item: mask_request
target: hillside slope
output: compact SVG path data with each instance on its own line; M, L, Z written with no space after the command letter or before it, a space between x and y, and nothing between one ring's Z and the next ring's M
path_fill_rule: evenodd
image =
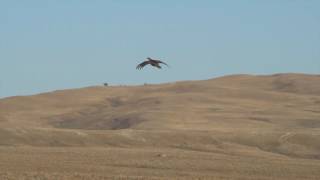
M0 156L12 147L19 147L25 151L38 152L40 147L45 148L70 148L91 149L86 152L103 153L99 148L120 148L124 151L120 156L120 167L136 167L141 161L126 162L121 160L121 156L126 157L128 153L139 154L141 150L146 153L146 160L154 158L152 153L163 154L173 164L158 164L142 163L151 174L145 175L146 171L132 172L128 170L124 170L128 176L165 177L165 173L172 177L183 175L187 177L216 177L236 179L235 177L252 178L258 177L268 179L272 179L284 173L282 179L290 179L306 177L310 179L320 177L320 75L292 74L277 74L268 76L235 75L200 81L189 81L163 84L157 85L109 87L91 87L79 89L57 91L32 96L4 98L0 100ZM185 163L194 162L190 158L200 158L199 165L194 167L198 172L187 174L188 168ZM205 169L213 166L214 161L205 160L209 155L221 164L217 169L222 168L215 173ZM278 159L289 166L283 172L274 172ZM232 158L239 158L233 170L223 169L229 166ZM151 166L173 169L179 168L173 171L166 170L151 172ZM176 159L179 154L189 156L186 160ZM248 167L255 174L248 176L245 172ZM234 176L228 175L219 171L234 172ZM255 167L256 163L261 163L261 169ZM12 162L21 162L13 157ZM68 150L64 149L64 153L68 154ZM8 172L12 171L9 167Z

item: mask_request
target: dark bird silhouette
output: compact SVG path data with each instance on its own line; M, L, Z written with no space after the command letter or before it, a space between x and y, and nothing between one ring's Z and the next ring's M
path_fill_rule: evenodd
M150 58L149 56L147 59L147 61L145 61L139 64L136 68L136 69L140 69L139 70L143 68L145 66L149 64L152 66L156 67L160 69L163 68L159 65L162 64L164 64L169 67L168 64L165 63L159 60L155 60Z

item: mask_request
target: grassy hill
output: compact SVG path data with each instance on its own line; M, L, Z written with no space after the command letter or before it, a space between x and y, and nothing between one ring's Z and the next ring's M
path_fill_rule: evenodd
M106 179L110 178L129 179L189 179L197 178L208 179L320 179L320 76L301 74L276 74L267 76L235 75L200 81L187 81L155 85L133 86L88 87L80 89L64 90L30 96L5 98L0 100L0 179L9 178L80 179Z

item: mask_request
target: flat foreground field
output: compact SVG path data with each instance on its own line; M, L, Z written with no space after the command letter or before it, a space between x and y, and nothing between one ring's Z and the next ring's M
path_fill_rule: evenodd
M309 160L280 157L258 157L246 155L234 155L218 153L179 149L139 148L58 148L10 147L0 148L0 178L3 179L197 179L291 179L319 179L320 175L320 164L319 160Z

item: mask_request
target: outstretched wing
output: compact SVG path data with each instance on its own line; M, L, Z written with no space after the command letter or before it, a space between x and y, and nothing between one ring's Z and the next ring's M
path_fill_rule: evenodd
M145 61L141 63L135 68L140 70L141 69L148 64L150 64L150 62L149 61Z
M169 65L164 62L159 60L154 60L158 63L160 63L165 65L169 67Z

